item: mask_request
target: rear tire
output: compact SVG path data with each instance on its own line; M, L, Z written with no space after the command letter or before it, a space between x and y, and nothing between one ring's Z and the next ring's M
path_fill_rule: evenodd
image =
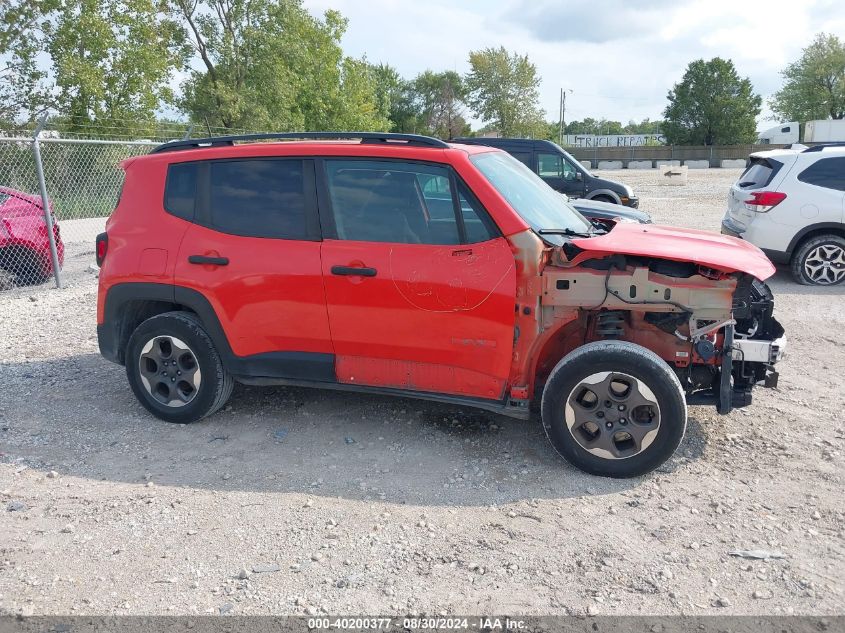
M791 268L793 276L799 284L808 285L831 286L841 284L845 279L845 238L831 234L813 237L801 244L792 257Z
M168 312L147 319L138 326L129 339L126 352L126 372L131 388L142 405L157 417L168 422L179 423L195 422L218 411L229 400L235 381L224 368L220 356L197 316L184 312Z
M636 477L649 472L663 464L677 450L686 429L687 411L683 390L675 373L665 361L646 348L624 341L599 341L583 345L563 358L553 370L543 392L541 413L544 429L555 450L572 465L590 474L618 478Z

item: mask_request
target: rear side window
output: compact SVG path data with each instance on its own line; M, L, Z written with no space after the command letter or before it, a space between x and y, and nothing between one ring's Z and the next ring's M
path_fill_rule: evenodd
M289 239L305 239L307 235L303 164L301 160L260 159L210 162L209 222L210 227L226 233L243 236Z
M316 233L313 226L309 232L309 216L314 214L306 192L308 182L313 190L313 170L306 171L304 161L300 159L245 159L237 160L203 161L169 165L165 190L165 209L171 214L221 232L239 236L284 239L309 239L309 233Z
M164 207L169 213L185 220L192 221L194 217L196 198L198 163L179 163L170 165L168 169L165 191L165 200Z
M752 163L741 176L738 182L739 187L745 189L757 189L767 187L784 163L771 159L766 159L752 158Z
M845 157L834 157L830 158L824 158L812 164L798 175L798 180L810 184L817 186L840 191L845 191Z

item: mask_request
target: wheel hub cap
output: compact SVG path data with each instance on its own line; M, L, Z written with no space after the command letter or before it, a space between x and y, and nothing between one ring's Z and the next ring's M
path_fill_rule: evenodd
M807 276L812 282L822 285L829 285L837 283L845 279L845 249L835 244L822 244L811 250L804 261L804 269Z
M598 372L587 377L574 387L567 398L564 415L568 430L579 445L592 454L605 459L624 459L639 454L649 446L657 436L660 423L660 409L655 395L644 382L628 374L617 372Z
M139 369L142 384L150 395L160 403L170 407L179 407L187 405L196 397L201 383L201 372L195 354L184 342L177 338L169 336L158 336L147 342L142 349L139 358Z

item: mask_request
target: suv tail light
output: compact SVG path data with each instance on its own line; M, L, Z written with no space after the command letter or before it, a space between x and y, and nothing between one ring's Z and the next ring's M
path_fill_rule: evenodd
M764 213L769 211L787 198L786 194L781 192L767 191L755 191L750 193L751 197L745 200L745 208L755 212Z
M108 237L107 233L102 233L96 236L96 247L95 254L97 266L102 266L108 250Z

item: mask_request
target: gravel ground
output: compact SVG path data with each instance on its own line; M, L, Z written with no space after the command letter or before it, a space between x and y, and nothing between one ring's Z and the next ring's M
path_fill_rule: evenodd
M845 390L840 372L845 363L845 289L812 289L795 285L783 270L772 279L777 315L788 331L789 349L778 390L756 390L754 406L723 417L710 408L692 407L688 435L675 457L655 474L619 482L584 475L557 459L537 422L518 421L482 412L414 401L302 389L238 387L226 410L195 426L168 425L149 416L133 398L122 369L98 356L95 331L96 276L88 268L94 254L91 245L69 245L65 289L17 287L0 296L0 614L314 614L318 613L703 614L843 614L845 582L845 503L842 492L845 439ZM659 186L654 172L616 172L609 175L632 184L656 220L717 231L733 170L690 171L688 187ZM734 556L737 550L760 550L765 561Z

